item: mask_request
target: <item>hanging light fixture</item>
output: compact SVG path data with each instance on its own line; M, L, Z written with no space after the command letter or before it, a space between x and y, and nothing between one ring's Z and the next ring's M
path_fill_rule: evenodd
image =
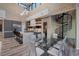
M26 9L21 13L20 14L21 16L26 15L28 15L29 11L26 10Z
M29 11L28 9L27 11L27 9L30 4L31 3L18 3L18 4L23 10L24 11L20 13L21 16L26 15L28 15Z

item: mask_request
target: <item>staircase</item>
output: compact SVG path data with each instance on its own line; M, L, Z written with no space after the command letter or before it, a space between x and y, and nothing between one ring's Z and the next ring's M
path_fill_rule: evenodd
M54 56L63 56L66 55L65 50L66 49L66 52L68 51L68 53L70 53L70 51L67 50L68 46L66 47L65 41L67 40L67 35L66 34L68 33L68 31L70 31L72 29L72 16L70 14L67 14L67 13L65 14L65 13L61 14L55 16L56 18L55 19L57 24L58 24L58 27L55 29L55 32L58 36L57 39L54 39L54 41L53 42L55 42L54 44L52 44L54 46L49 48L49 50L47 51L50 55L54 55ZM56 40L56 41L55 41ZM72 50L71 51L72 51Z
M13 38L7 38L2 40L2 44L1 55L4 56L26 56L26 46L22 44L20 44Z
M67 35L65 34L72 29L72 16L71 15L67 13L62 13L64 14L58 15L55 17L57 18L56 21L59 25L60 26L55 29L55 33L59 35L57 36L62 39L65 39L63 38Z

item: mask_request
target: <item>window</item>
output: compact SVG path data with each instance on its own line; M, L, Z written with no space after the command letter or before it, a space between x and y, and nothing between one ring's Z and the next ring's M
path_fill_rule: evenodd
M36 8L40 5L42 4L40 3L32 3L32 4L29 8L30 11L35 9Z
M31 5L29 8L30 12L31 10Z
M36 4L35 3L31 4L33 5L33 9L37 8L36 7Z
M41 3L37 3L36 6L37 8L40 4L41 6Z

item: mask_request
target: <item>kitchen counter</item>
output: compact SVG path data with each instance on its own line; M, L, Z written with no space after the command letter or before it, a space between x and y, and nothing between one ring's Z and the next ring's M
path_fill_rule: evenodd
M35 56L36 54L35 41L36 38L33 32L26 32L24 33L23 34L23 44L25 44L28 48L27 49L30 57L31 56Z
M24 44L29 42L30 43L34 43L36 39L36 38L33 32L25 32L27 33L23 33L23 42Z

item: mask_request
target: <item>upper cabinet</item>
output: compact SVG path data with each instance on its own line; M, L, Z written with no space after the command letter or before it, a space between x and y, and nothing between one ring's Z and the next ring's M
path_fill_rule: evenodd
M0 10L0 17L5 18L6 16L6 11L4 10Z

